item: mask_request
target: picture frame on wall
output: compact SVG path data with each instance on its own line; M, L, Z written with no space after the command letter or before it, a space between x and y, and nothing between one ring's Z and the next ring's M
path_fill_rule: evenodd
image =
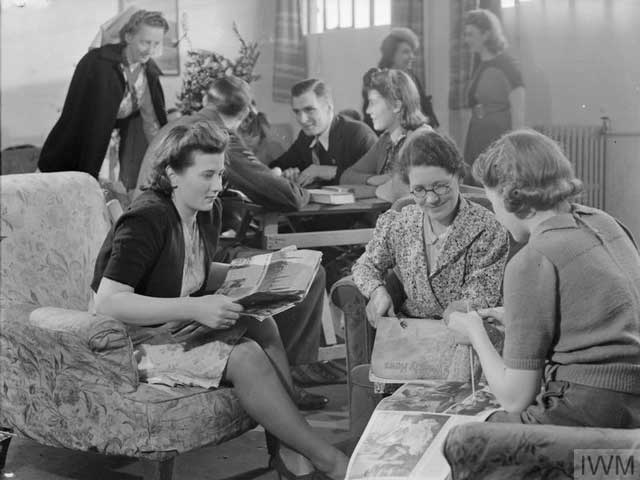
M121 12L133 6L146 10L155 11L160 11L168 22L169 30L165 36L163 45L162 54L154 59L164 76L176 76L180 74L180 63L178 39L178 0L119 0L119 9Z

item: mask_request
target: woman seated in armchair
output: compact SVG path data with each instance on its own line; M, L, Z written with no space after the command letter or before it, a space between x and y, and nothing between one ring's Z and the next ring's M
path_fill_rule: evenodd
M419 129L425 131L432 130L421 110L419 93L416 86L408 74L400 70L374 68L364 75L364 86L369 102L367 110L377 131L384 131L379 139L363 157L343 172L339 180L341 184L365 184L379 187L377 191L378 196L392 202L409 193L405 186L394 173L400 151L408 134Z
M522 130L505 134L474 164L473 175L483 184L498 219L518 241L527 243L510 261L505 272L503 308L467 313L451 313L449 327L467 338L477 353L490 388L506 411L492 414L489 421L618 428L640 428L640 256L630 233L607 213L571 202L581 191L583 185L575 177L570 163L556 143L538 132ZM482 320L496 318L506 326L503 358L487 339Z
M399 171L402 178L409 186L415 202L399 211L389 210L379 217L373 236L364 253L353 267L353 280L366 300L366 318L375 329L378 317L399 315L423 318L442 318L462 304L471 308L498 306L501 301L501 281L509 246L508 235L489 210L464 198L460 192L460 182L464 175L464 163L459 151L450 139L432 130L419 130L409 135L400 154ZM352 372L355 365L368 363L366 348L348 345ZM396 288L390 291L386 275L393 268ZM366 325L359 325L351 331L357 335L356 342L366 335L358 335L358 328L366 330ZM399 285L403 291L404 299L398 299Z
M291 471L313 478L343 479L348 458L313 432L291 400L292 383L286 356L275 322L270 318L260 322L242 315L243 307L224 295L208 294L206 289L210 262L217 248L221 212L217 197L220 189L228 134L212 123L200 121L189 126L174 126L158 149L159 157L150 188L138 197L118 221L107 237L97 258L93 285L96 311L123 321L127 325L137 352L139 373L150 382L177 383L213 388L230 382L246 411L282 442L278 451L271 459L271 465L287 478L296 478Z

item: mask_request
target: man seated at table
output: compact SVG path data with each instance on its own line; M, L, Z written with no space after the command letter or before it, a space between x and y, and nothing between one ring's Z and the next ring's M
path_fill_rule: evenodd
M285 211L297 211L309 202L309 193L303 188L292 181L279 175L259 161L237 133L237 129L253 107L250 87L245 81L237 77L230 76L214 80L210 86L205 98L205 107L191 115L181 117L160 130L148 148L140 168L135 195L140 194L140 187L146 183L156 157L156 149L172 126L179 125L188 125L200 120L210 121L228 130L230 134L230 142L225 155L225 176L228 183L227 187L241 191L254 202L270 210Z
M294 180L303 187L315 184L335 184L343 171L362 157L373 145L377 139L375 133L364 123L339 114L335 114L330 89L322 80L312 78L296 83L291 90L291 107L302 130L290 148L269 166L282 168L283 176Z
M198 112L188 116L184 116L168 124L159 131L147 150L141 167L136 189L136 196L141 192L140 188L148 183L148 178L158 154L157 148L175 125L190 125L202 120L206 120L229 131L229 144L225 153L225 175L229 187L240 190L253 201L269 209L284 211L298 210L309 201L309 193L292 181L277 175L257 159L235 132L252 107L252 98L249 85L243 80L233 76L213 80L206 97L206 106ZM321 267L305 300L297 306L274 317L278 326L291 367L317 362L321 330L325 280L325 272ZM328 401L327 397L312 394L298 388L294 400L301 409L322 409ZM223 251L214 260L228 262L235 257L253 255L263 252L239 246L234 246Z

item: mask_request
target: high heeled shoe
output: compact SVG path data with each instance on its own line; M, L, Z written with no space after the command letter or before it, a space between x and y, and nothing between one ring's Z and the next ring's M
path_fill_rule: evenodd
M297 475L290 471L284 463L278 452L276 454L271 456L269 463L269 467L278 473L279 480L324 480L323 477L319 477L316 475L320 472L315 471L305 474L301 475Z

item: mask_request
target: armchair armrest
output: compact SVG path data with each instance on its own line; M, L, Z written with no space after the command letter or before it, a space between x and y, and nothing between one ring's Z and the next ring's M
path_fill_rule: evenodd
M96 385L105 386L123 393L135 391L138 385L137 363L134 357L132 344L123 323L110 317L80 311L49 307L30 309L23 306L12 306L2 309L0 338L7 347L2 349L2 359L14 364L10 371L5 371L7 381L19 380L18 376L34 374L49 379L64 376L86 385Z
M640 429L614 429L541 425L531 425L488 423L470 423L454 427L447 436L443 447L445 456L451 467L453 480L461 480L481 478L573 478L574 449L637 449L640 445Z

